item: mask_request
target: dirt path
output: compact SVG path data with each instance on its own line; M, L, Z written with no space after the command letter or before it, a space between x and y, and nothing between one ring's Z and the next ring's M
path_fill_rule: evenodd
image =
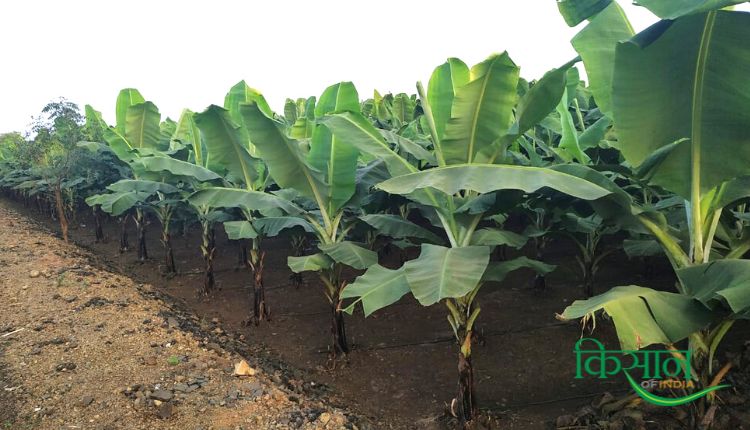
M0 203L0 387L0 429L188 429L367 428L368 424L322 402L315 384L294 379L294 375L225 333L219 320L201 321L157 298L158 294L148 286L138 286L130 279L90 266L90 255L50 235L44 228L21 216ZM257 375L233 377L233 366L242 359L235 351L251 354L245 357Z

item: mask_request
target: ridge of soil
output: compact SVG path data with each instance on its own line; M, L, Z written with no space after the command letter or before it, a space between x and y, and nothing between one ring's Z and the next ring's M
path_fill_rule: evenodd
M128 278L93 265L94 256L49 234L43 226L18 214L0 200L0 377L0 428L5 429L238 429L339 429L372 428L366 421L325 401L326 387L300 378L305 375L271 357L261 348L248 345L225 331L221 320L206 321L164 299L164 295L147 285L139 285ZM234 366L244 358L257 373L253 376L233 377Z

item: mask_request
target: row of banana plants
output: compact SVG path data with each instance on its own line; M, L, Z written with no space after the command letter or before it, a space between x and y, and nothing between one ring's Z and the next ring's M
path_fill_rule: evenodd
M718 385L732 364L715 365L715 351L736 320L750 317L750 289L744 281L750 272L747 203L750 193L750 153L742 144L750 144L750 87L741 71L750 69L750 49L737 41L750 40L750 15L723 9L738 1L680 2L639 1L664 20L636 35L617 1L561 0L557 6L569 26L589 22L571 42L580 55L530 83L507 53L497 54L471 67L455 57L436 67L426 86L418 81L415 95L375 95L363 101L350 81L331 85L319 96L286 101L283 114L274 112L260 92L241 82L229 89L222 106L213 105L198 114L185 109L177 121L162 118L157 107L134 89L121 90L116 102L116 124L110 127L95 109L86 105L85 118L73 119L75 145L30 158L31 143L7 138L0 148L0 187L10 194L56 207L55 217L71 216L82 199L93 209L97 240L102 239L100 212L120 221L120 251L128 250L127 223L135 223L138 260L149 259L145 238L150 220L158 220L164 252L162 268L171 276L178 274L171 243L174 228L200 227L204 279L197 292L209 297L215 289L216 226L222 225L229 239L237 241L243 265L247 268L253 308L247 320L257 325L271 317L263 282L266 241L283 234L299 247L287 261L292 273L313 273L330 308L331 355L350 353L344 318L361 306L366 317L410 294L423 306L442 305L456 341L458 387L450 410L465 424L477 415L472 346L481 310L479 289L503 281L509 272L526 268L536 272L535 286L542 289L553 266L543 261L552 240L568 240L575 248L586 299L571 304L559 318L591 320L601 309L613 319L623 349L637 349L657 344L676 352L678 343L687 340L698 386ZM595 274L618 247L634 257L664 253L676 271L676 293L631 285L612 288L597 296ZM715 395L690 405L694 425L705 421L719 405ZM107 166L89 170L48 167L71 164L71 153ZM522 249L529 242L532 257L507 258L509 248ZM114 172L102 179L79 174L83 171ZM577 67L584 66L590 85L583 86ZM386 254L390 249L402 257L397 265ZM67 136L61 124L50 135Z

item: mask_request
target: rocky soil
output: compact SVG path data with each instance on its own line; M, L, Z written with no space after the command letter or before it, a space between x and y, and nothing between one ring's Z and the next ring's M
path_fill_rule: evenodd
M369 424L346 411L332 406L325 399L326 387L304 379L303 375L271 359L262 349L244 344L242 337L225 333L220 320L202 321L162 297L148 285L138 285L128 278L93 267L92 256L56 238L40 226L5 207L0 207L0 389L0 429L344 429L371 428Z

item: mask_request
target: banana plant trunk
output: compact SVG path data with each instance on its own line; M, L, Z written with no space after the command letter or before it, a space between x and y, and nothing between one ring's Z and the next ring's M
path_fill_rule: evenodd
M476 415L476 397L474 379L474 371L472 361L472 351L473 329L474 323L479 312L479 308L475 308L465 302L465 297L457 300L446 303L451 311L449 318L457 337L457 346L459 347L457 368L458 372L457 393L451 405L451 412L459 420L460 428L466 428Z
M544 256L546 245L546 239L543 237L534 238L535 252L535 258L539 261L544 261ZM533 286L537 291L542 291L546 289L546 279L545 275L541 274L536 274L533 282Z
M347 354L350 352L346 332L344 316L341 306L342 301L340 297L341 292L345 286L345 283L340 282L340 275L342 268L339 263L335 263L333 268L324 271L320 276L326 288L326 295L331 306L331 338L332 342L331 349L331 356L335 359L338 354Z
M291 243L293 254L293 256L298 257L302 256L304 253L304 236L292 236ZM289 278L293 286L297 289L303 284L303 278L301 273L292 272Z
M237 266L238 270L240 267L250 268L250 263L246 240L242 239L238 241L239 245L238 252L238 259Z
M343 311L339 308L340 300L337 295L335 300L332 304L332 316L331 327L333 347L332 351L334 358L338 353L348 354L350 351L348 344Z
M583 281L584 293L587 298L590 298L594 296L594 262L592 258L585 257L583 263Z
M129 251L129 246L127 230L127 222L130 215L126 213L126 215L119 218L118 221L120 225L120 243L119 252L122 253Z
M258 239L253 241L253 248L250 254L250 258L248 261L253 277L253 322L257 327L262 320L270 321L270 311L265 302L265 290L263 280L263 272L264 268L265 252L259 249Z
M173 274L177 273L174 256L169 225L169 223L165 223L162 230L162 243L164 248L165 258L164 262L165 266L165 272L168 274Z
M455 412L460 422L463 426L472 421L475 415L475 396L474 375L471 354L471 332L467 332L464 345L468 345L468 352L462 347L458 355L458 391L456 399L456 407Z
M95 226L95 239L96 243L104 242L104 236L102 224L101 219L101 212L98 206L94 206L93 210L93 214Z
M68 223L65 212L63 199L61 186L61 182L58 180L54 188L55 206L63 238L66 243L68 242Z
M200 294L205 296L214 291L215 287L214 267L215 245L215 232L213 227L213 223L204 220L202 223L202 240L201 249L205 264L204 283Z
M148 259L148 252L147 254L145 235L146 234L145 217L143 211L140 209L136 209L136 213L135 220L137 231L137 249L138 261L143 262Z

